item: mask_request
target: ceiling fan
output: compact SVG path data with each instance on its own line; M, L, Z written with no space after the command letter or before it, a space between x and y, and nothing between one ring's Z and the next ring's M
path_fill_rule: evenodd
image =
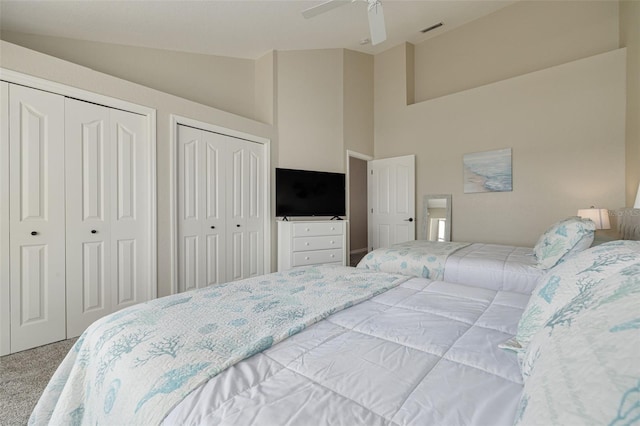
M370 40L372 45L376 45L385 41L386 39L386 33L384 17L381 2L380 0L329 0L321 4L310 8L303 11L302 14L307 19L329 11L335 8L358 1L366 1L368 4L368 16L370 32Z

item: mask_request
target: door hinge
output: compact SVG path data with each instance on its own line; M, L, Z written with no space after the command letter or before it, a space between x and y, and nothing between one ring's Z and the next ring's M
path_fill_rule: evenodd
M371 172L371 175L373 175L373 169L369 172Z
M371 213L373 213L373 208L371 208Z

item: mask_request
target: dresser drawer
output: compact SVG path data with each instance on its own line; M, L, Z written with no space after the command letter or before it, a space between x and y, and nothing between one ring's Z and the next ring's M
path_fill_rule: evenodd
M320 222L316 223L307 222L305 223L297 223L293 225L293 237L310 236L335 235L343 235L344 224L337 221L335 223Z
M308 265L329 263L342 261L343 251L342 249L333 249L331 250L326 250L310 251L293 253L293 266L301 266Z
M342 235L332 236L318 236L298 237L293 239L293 252L302 251L329 249L335 249L342 248Z

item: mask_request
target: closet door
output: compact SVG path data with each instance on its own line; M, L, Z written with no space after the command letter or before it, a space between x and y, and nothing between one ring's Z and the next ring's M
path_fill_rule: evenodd
M111 260L112 279L111 284L112 310L115 311L151 299L150 288L157 283L150 283L149 270L151 233L148 221L152 207L149 202L148 186L151 178L148 160L149 138L145 117L134 113L113 109L109 109L110 127L110 173L109 190L111 195L110 214Z
M263 253L264 248L263 211L264 201L263 180L266 174L263 169L264 149L262 145L238 139L227 137L229 150L229 167L227 175L228 188L227 207L227 231L228 245L227 276L229 281L237 280L262 274L264 270Z
M11 84L9 91L10 209L10 280L11 302L11 351L14 352L60 340L65 339L65 207L64 184L64 97L50 93Z
M148 208L144 191L147 169L144 155L146 132L143 118L135 114L71 99L66 99L66 130L67 259L67 338L78 336L94 321L121 308L150 299L147 294L148 230L145 219Z
M10 192L9 187L9 84L5 82L0 82L0 357L10 353L10 294L9 287L10 283L9 270L10 250L9 239L10 235L9 231L10 227L9 218L9 196Z
M65 149L66 163L66 193L67 205L66 212L67 232L66 245L67 285L67 337L76 337L92 322L110 313L112 304L110 288L112 282L110 225L111 203L110 182L112 178L110 165L111 161L109 114L109 110L104 107L66 98Z
M180 292L226 282L225 268L226 247L225 234L225 174L226 162L224 137L218 134L180 125L178 129L178 254L178 288Z

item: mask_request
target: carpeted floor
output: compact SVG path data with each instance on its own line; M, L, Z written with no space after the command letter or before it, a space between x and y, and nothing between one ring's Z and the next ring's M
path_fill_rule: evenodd
M26 425L29 417L50 378L75 342L74 338L13 354L0 358L0 426Z
M364 252L350 254L350 261L349 265L355 267L359 262L367 253L366 251Z

